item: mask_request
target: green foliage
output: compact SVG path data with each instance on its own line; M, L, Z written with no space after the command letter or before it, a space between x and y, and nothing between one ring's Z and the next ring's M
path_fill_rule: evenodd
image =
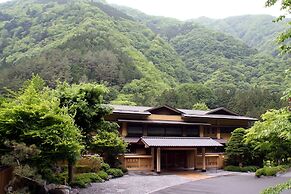
M197 103L193 105L192 109L195 110L209 110L208 106L203 102L201 103Z
M251 147L244 143L244 137L246 134L246 129L242 128L236 128L231 134L231 136L227 144L226 150L227 160L229 164L239 165L241 166L249 160L251 160Z
M71 184L71 186L77 186L75 187L85 188L89 183L96 182L102 182L102 178L96 173L81 173L83 174L78 174L76 175L74 180Z
M119 177L123 176L123 173L121 169L115 168L110 168L107 172L108 174L113 176L115 179L115 177Z
M285 53L290 53L291 51L291 45L289 39L290 41L291 35L291 22L289 19L287 23L287 25L290 27L285 31L283 32L278 36L277 41L282 44L281 45L280 47L284 54ZM280 21L286 18L286 16L289 16L291 12L291 2L288 0L283 0L280 2L281 6L281 11L285 11L284 15L279 16L276 21ZM278 1L279 0L267 0L266 5L268 7L274 6Z
M245 167L236 166L228 165L230 166L226 166L225 165L224 170L228 171L241 172L256 172L259 167L257 166L243 166Z
M263 159L268 159L276 163L279 163L283 161L287 161L287 158L290 157L291 152L290 147L291 143L290 141L291 117L291 113L285 108L278 110L271 110L262 115L262 121L257 121L254 126L249 129L246 135L246 142L250 143L250 144L254 145L256 152L262 153L266 157Z
M106 172L110 169L110 165L106 163L102 163L101 166L101 170L105 171Z
M284 183L279 184L275 186L267 188L260 193L262 194L279 194L286 190L287 190L291 189L291 180L288 181Z
M187 108L191 109L193 106L193 104L199 103L203 101L206 104L212 107L215 101L215 97L212 91L207 87L201 84L192 84L188 83L186 84L182 84L173 89L167 90L164 91L158 99L159 104L167 104L174 107L183 108Z
M255 174L257 177L266 176L275 176L278 174L276 173L281 173L286 171L289 169L285 167L287 166L279 165L281 166L269 167L264 167L257 170Z
M285 29L284 25L277 23L272 22L276 18L269 15L245 15L239 16L230 17L223 19L212 19L203 17L193 20L209 28L232 35L232 36L241 40L245 42L249 46L257 49L262 52L267 53L274 55L278 55L278 50L275 44L275 38L277 34Z
M27 81L23 88L18 91L12 99L2 104L0 110L0 134L1 136L0 145L3 149L5 153L11 154L11 150L6 146L4 141L13 141L19 144L23 143L27 146L35 145L38 150L40 150L40 154L36 157L35 162L28 162L30 166L37 168L40 173L43 168L42 165L46 160L49 165L53 164L58 160L66 160L70 162L75 162L80 155L80 152L83 147L80 143L81 135L80 131L75 125L66 108L60 107L59 99L55 96L53 91L45 87L44 86L44 81L37 76L34 76L31 80Z
M109 163L112 166L116 166L117 158L118 154L123 153L125 152L127 145L119 136L118 132L116 131L112 132L104 131L100 131L94 138L92 143L91 146L91 150L92 150L98 153L105 158L105 161ZM103 165L102 167L106 168L107 167ZM107 172L105 168L104 170Z
M104 171L99 171L98 174L99 177L104 180L108 180L108 174Z

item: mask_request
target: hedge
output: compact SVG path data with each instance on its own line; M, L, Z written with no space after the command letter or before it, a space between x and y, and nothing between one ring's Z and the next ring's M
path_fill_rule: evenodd
M275 176L278 174L276 173L283 172L287 171L288 167L289 166L281 165L280 166L270 167L264 167L257 170L255 174L257 177L266 176Z
M96 182L101 182L104 180L96 173L81 173L83 174L78 174L76 175L74 180L71 184L71 186L76 186L81 188L85 188L89 183Z
M119 177L123 176L123 173L121 169L113 168L111 168L108 170L107 171L108 174L113 176L114 177Z
M229 165L229 166L224 167L224 170L228 171L239 172L256 172L256 170L260 167L254 166L246 166L242 167L238 166L233 166Z

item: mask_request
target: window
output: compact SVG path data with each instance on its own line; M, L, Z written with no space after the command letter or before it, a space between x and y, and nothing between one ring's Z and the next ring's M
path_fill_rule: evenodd
M173 126L171 127L167 127L165 128L166 134L166 136L170 136L174 137L172 136L178 136L176 137L181 136L182 136L182 132L181 127L177 126Z
M165 131L164 127L160 126L149 126L148 129L148 136L163 136L165 135Z
M221 133L230 133L237 128L235 127L221 127L220 130Z
M128 135L126 136L131 137L141 137L143 134L143 126L141 125L128 124L127 131Z
M186 136L191 137L199 137L199 130L198 126L186 126L185 128L185 132Z

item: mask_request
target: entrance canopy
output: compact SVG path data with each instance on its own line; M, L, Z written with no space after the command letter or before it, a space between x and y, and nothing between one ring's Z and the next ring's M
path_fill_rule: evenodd
M223 146L223 145L216 141L208 137L150 137L146 136L148 137L141 137L140 141L144 143L146 147L218 147Z

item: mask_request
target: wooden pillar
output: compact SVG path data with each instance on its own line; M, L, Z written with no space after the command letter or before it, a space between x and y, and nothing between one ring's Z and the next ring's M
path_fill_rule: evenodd
M204 137L204 126L200 125L199 127L200 137Z
M154 152L154 147L152 147L151 150L151 154L152 158L151 163L151 170L154 171L154 162L155 154L154 156L155 150Z
M184 125L183 124L182 131L182 136L185 137L186 135L186 129Z
M147 124L143 125L143 136L147 136L147 125L145 125Z
M126 122L122 122L121 131L121 135L124 137L126 137L128 133L127 132L127 123Z
M194 151L194 171L197 167L197 148L195 148Z
M203 160L202 172L205 172L206 170L206 162L205 151L205 147L203 147L202 150L202 162Z
M217 139L221 139L220 128L217 128Z
M156 166L157 169L156 170L159 174L161 171L161 151L159 147L157 149L157 155L156 153L157 157L157 168Z

